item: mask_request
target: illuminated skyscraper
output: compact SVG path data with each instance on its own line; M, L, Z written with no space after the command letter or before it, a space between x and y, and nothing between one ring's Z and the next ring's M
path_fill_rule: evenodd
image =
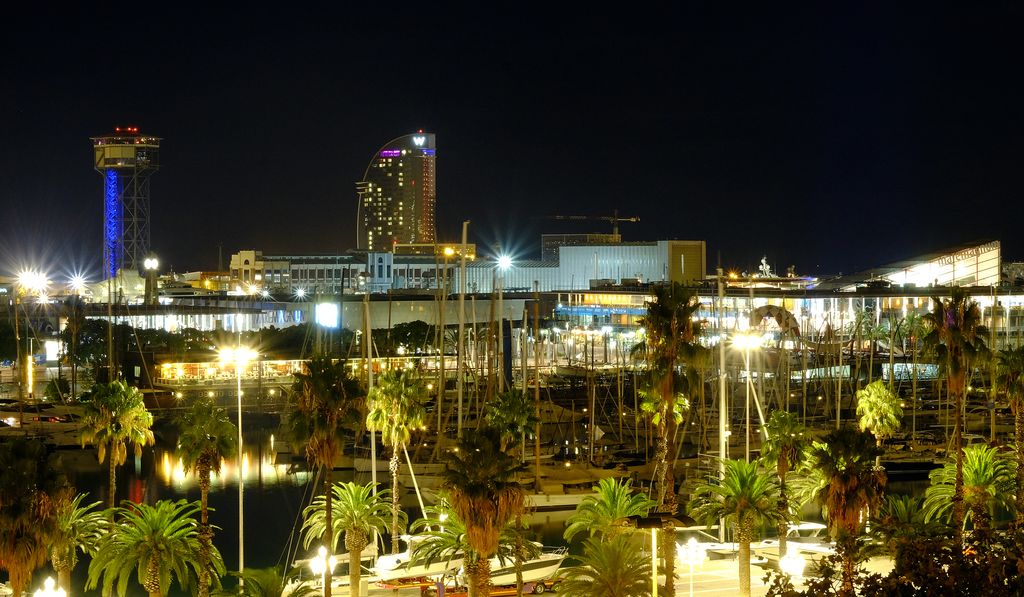
M116 128L113 135L92 138L94 149L94 167L103 177L104 218L103 233L103 271L106 278L114 278L119 270L140 271L150 249L150 176L159 169L159 156L160 138L140 134L137 127Z
M359 199L359 210L357 216L357 248L374 251L389 251L396 244L428 244L436 241L435 194L435 161L436 157L435 134L420 132L391 140L377 151L366 170L362 181L355 184Z

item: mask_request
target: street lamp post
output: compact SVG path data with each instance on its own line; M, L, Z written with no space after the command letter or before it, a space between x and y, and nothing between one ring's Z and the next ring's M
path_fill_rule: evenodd
M751 395L752 387L750 361L750 351L759 348L762 339L758 336L747 334L736 336L733 340L733 345L743 351L744 358L745 378L745 458L746 462L750 463L751 415ZM760 407L758 404L758 410L760 415Z
M242 367L257 356L256 352L248 348L240 346L225 348L219 351L220 361L233 363L235 367L237 388L237 440L238 498L239 526L239 564L240 586L243 582L241 575L244 571L244 499L243 456L242 418L242 396L241 373Z
M44 587L36 590L33 594L33 597L66 597L67 593L64 588L57 587L53 578L48 576L44 581Z
M143 264L145 276L144 301L146 305L155 305L157 302L157 291L156 278L159 262L155 256L151 255L145 258Z
M694 567L703 564L706 558L706 548L695 539L691 537L685 546L680 546L676 548L680 559L683 563L688 565L690 569L689 590L690 597L693 597L694 591L693 580L694 582Z
M330 588L326 588L326 577L328 569L333 573L337 561L334 555L327 557L327 551L326 547L321 545L318 550L318 555L310 560L310 566L313 574L320 577L322 585L325 587L325 594L334 594ZM359 565L357 561L354 565Z
M498 345L496 351L498 358L498 367L499 373L498 386L499 392L504 391L506 382L504 365L505 361L504 346L504 311L503 304L504 274L512 265L512 260L510 256L506 255L500 255L497 260L497 264L500 274L497 278L498 328Z

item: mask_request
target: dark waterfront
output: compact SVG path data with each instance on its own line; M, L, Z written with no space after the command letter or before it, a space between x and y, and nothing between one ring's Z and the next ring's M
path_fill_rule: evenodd
M246 431L244 457L245 567L264 568L306 557L300 542L301 512L320 488L313 488L314 477L302 466L274 465L278 429L272 425ZM158 436L156 446L145 450L141 459L130 458L117 472L118 499L149 503L164 499L200 500L199 490L194 475L185 475L174 455L173 436ZM211 523L218 527L214 541L230 572L238 569L237 463L231 460L225 462L221 474L213 478L209 499ZM94 448L60 450L70 479L79 493L88 492L87 502L100 501L106 504L108 465L97 463ZM571 512L535 513L531 525L537 539L548 545L563 545L562 533L565 519ZM100 589L85 591L89 560L83 556L73 573L74 594L101 595ZM368 483L371 474L337 469L334 474L335 482L354 480ZM35 589L48 576L56 576L47 565L35 572L30 588ZM138 583L129 583L129 595L144 594ZM418 508L404 507L413 521L421 515ZM169 595L190 595L174 584ZM389 482L387 472L378 474L378 481L385 487ZM234 583L230 577L223 582Z

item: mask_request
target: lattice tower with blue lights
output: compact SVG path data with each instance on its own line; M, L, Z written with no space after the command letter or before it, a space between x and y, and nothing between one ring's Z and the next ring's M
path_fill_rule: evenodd
M150 249L150 176L159 169L160 138L140 133L137 127L117 127L113 135L92 138L94 150L94 167L103 176L103 269L105 278L117 277L118 271L141 270Z

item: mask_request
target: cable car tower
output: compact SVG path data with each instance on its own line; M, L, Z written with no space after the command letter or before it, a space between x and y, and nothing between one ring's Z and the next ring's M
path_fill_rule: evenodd
M91 138L94 149L94 167L103 177L103 197L104 213L103 236L103 271L106 279L115 278L121 270L141 270L150 250L150 176L159 169L159 156L160 138L141 134L137 127L117 127L113 135Z

